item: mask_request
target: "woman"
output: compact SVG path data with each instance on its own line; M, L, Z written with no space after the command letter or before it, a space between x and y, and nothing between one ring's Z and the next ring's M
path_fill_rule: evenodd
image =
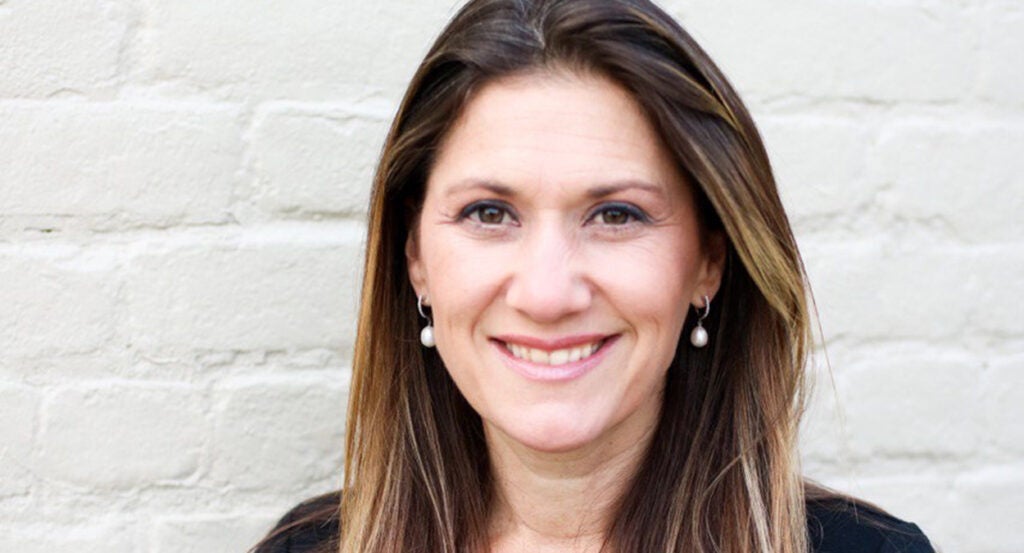
M803 267L753 120L723 75L678 24L647 0L473 0L461 10L433 46L411 84L387 139L371 199L368 248L348 418L345 491L305 502L287 515L256 551L431 552L541 551L674 552L932 551L917 527L807 483L800 476L794 452L810 333Z

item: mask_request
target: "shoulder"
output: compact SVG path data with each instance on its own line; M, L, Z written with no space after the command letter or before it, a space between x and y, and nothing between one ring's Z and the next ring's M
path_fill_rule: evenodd
M915 524L898 519L868 504L845 498L831 498L816 500L808 500L807 505L808 527L812 553L935 553L929 541Z
M339 515L341 492L335 491L306 500L291 509L282 517L271 531L252 549L250 553L324 553L336 551L340 534L339 527Z

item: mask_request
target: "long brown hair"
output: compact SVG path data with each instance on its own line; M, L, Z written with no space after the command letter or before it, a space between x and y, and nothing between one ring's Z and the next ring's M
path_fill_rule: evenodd
M633 95L697 193L704 228L722 231L727 239L726 269L710 318L704 322L712 334L709 346L698 350L681 341L668 373L661 416L650 448L621 501L607 534L606 549L618 553L687 552L804 552L807 547L804 492L795 455L796 428L803 406L803 376L810 336L805 276L792 231L780 201L764 146L747 109L721 72L697 44L671 17L647 0L472 0L458 13L436 41L413 78L386 141L371 196L365 275L349 405L345 485L341 508L342 553L421 551L452 553L486 551L492 479L481 421L453 384L436 352L419 346L415 295L408 279L404 247L423 200L425 184L440 144L474 91L496 78L533 71L593 72L612 79ZM691 315L682 332L687 336L695 321Z

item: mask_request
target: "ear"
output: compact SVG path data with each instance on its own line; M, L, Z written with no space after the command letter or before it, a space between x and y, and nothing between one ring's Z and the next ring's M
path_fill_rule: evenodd
M409 233L405 245L405 253L408 269L410 282L412 285L417 296L421 296L427 294L428 289L427 285L426 272L419 254L419 247L417 239L417 229L415 225Z
M691 299L691 304L698 307L703 308L705 303L704 296L713 299L719 290L724 269L727 249L724 231L710 231L704 239L704 260L701 266L694 295Z

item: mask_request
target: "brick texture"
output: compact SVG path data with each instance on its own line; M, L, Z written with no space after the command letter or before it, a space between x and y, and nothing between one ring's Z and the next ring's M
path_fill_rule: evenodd
M29 98L71 97L83 95L112 95L118 82L122 64L122 47L128 37L132 17L130 11L107 2L70 2L54 0L28 1L11 0L0 5L0 36L4 37L0 49L0 97Z
M370 182L390 118L416 65L460 0L316 1L0 0L0 551L167 553L244 550L297 500L338 487ZM822 332L812 369L817 381L801 432L803 465L808 476L878 503L921 526L945 552L1022 552L1020 497L1024 490L1024 316L1024 71L1024 6L1018 0L950 1L945 0L748 2L737 0L663 0L734 81L760 125L813 285Z
M62 480L84 486L99 486L113 490L162 481L171 482L185 479L198 470L206 429L202 396L196 391L174 386L144 386L108 384L97 388L58 390L48 398L40 438L41 444L35 455L38 475L42 478Z

